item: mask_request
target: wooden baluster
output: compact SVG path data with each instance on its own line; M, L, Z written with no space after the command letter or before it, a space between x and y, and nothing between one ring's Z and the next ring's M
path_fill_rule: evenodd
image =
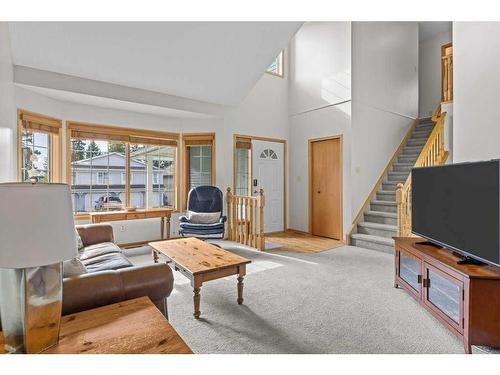
M232 219L231 216L231 202L232 198L231 189L230 187L227 188L226 201L226 205L227 225L227 240L231 240Z
M264 190L260 188L259 195L259 214L260 218L259 229L259 240L258 249L260 250L264 250L265 246L264 229L264 204L265 206Z
M447 59L445 56L443 59L444 68L443 69L443 101L448 101L448 68Z
M254 246L253 239L254 238L253 233L253 227L254 229L253 222L253 201L255 201L251 198L249 198L249 246Z
M238 224L237 209L237 196L233 196L232 205L233 219L232 236L232 240L235 241L236 241L236 233Z
M248 245L248 197L245 197L243 200L244 221L244 244L247 245Z
M238 196L236 203L236 213L238 216L238 226L236 232L236 242L241 243L241 237L240 239L241 229L241 198Z
M396 192L397 214L397 222L398 236L403 236L403 229L402 231L404 218L403 203L403 185L402 183L398 183Z
M449 89L449 100L453 100L453 55L450 55L449 58L449 84L450 82Z

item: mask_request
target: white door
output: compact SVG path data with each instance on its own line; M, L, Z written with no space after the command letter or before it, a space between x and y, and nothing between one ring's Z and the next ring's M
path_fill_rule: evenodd
M264 229L265 233L283 231L284 229L284 144L279 142L275 142L252 140L252 187L253 195L257 195L260 189L264 190L265 201L264 214Z

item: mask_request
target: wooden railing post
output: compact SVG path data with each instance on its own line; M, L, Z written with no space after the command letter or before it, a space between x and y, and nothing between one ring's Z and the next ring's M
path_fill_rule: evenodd
M402 208L403 204L403 184L398 182L396 192L397 214L397 232L398 236L402 236L403 234L402 226L403 210Z
M261 189L258 196L240 196L232 194L231 189L227 188L226 198L228 231L227 239L249 246L254 247L262 251L265 246L264 231L264 208L265 204L264 191Z

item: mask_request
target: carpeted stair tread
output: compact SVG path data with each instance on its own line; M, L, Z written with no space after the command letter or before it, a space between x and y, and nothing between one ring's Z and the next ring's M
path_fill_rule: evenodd
M364 222L359 222L359 226L368 228L384 230L391 231L397 231L397 226L386 224L377 223L362 221Z
M394 245L394 241L392 238L388 238L384 237L365 234L357 233L351 235L352 238L369 242L373 242L379 244L393 247Z
M395 213L379 211L367 210L365 213L365 215L376 216L392 218L397 218L397 214Z

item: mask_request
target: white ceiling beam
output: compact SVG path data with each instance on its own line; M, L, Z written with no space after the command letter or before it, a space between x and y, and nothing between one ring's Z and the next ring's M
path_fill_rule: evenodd
M20 84L78 93L83 94L129 102L156 106L204 114L218 117L222 117L225 111L230 107L162 93L120 85L62 74L23 66L14 65L14 82Z

